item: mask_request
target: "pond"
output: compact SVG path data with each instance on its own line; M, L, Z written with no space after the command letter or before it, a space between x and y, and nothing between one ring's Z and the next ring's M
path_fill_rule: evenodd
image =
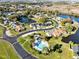
M29 17L23 16L18 16L17 18L19 22L24 23L32 23L37 22L33 20L28 18Z
M63 37L62 41L66 43L69 43L71 41L75 43L79 44L79 28L76 33L67 37Z
M78 44L79 42L79 28L76 33L67 37L63 37L62 41L66 43L69 43L71 41ZM59 15L59 17L64 18L69 18L70 17L73 21L77 21L79 24L79 17L69 16L70 15L65 15L61 14L63 15Z

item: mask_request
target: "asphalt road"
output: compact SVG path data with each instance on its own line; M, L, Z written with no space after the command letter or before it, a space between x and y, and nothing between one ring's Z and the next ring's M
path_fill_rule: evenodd
M11 37L7 36L5 32L7 30L4 30L4 35L3 36L4 40L6 40L12 44L13 44L14 47L17 52L22 58L23 59L38 59L36 58L24 50L21 45L17 42L17 38L19 37Z
M19 37L23 35L26 34L33 32L40 31L50 30L54 28L48 28L46 29L42 29L30 30L22 33L16 36Z
M9 37L6 33L6 29L4 29L4 35L3 36L4 40L6 40L12 44L13 44L14 47L17 52L22 58L23 59L38 59L36 58L24 50L21 45L17 42L17 38L25 34L26 34L37 31L41 31L53 29L51 28L47 28L49 29L44 29L32 30L22 33L14 37Z

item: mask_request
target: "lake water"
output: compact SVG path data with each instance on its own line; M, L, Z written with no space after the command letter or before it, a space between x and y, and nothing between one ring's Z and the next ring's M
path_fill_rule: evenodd
M79 42L79 28L76 33L67 37L63 37L62 41L66 43L69 43L71 41L78 44ZM77 17L66 15L59 15L59 17L64 18L70 18L74 21L77 21L79 24L79 17Z
M18 19L21 23L33 23L37 21L27 18L29 17L23 16L19 16Z
M62 14L64 15L59 15L59 17L64 18L70 18L74 21L75 21L79 22L79 17L77 17L66 15Z

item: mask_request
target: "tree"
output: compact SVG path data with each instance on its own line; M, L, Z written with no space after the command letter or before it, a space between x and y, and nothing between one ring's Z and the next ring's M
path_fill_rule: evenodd
M36 18L37 23L44 23L46 21L46 17L38 17L40 18Z
M5 9L1 7L0 6L0 11L3 11Z
M48 54L48 48L46 47L44 47L42 53L46 55Z
M59 50L62 46L62 44L57 44L53 47L53 51Z
M42 16L39 20L40 23L44 23L45 22L45 18L43 17Z
M29 15L31 10L29 9L28 9L22 13L26 14L24 15Z
M73 28L72 24L68 23L67 24L66 22L65 27L67 31L67 32L71 33Z

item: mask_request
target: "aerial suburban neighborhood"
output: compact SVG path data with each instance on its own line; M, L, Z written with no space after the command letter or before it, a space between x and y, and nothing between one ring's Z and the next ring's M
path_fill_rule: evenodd
M51 0L22 0L24 1L18 0L0 0L0 59L79 59L79 0L70 0L72 1L66 0L55 0L57 1Z

